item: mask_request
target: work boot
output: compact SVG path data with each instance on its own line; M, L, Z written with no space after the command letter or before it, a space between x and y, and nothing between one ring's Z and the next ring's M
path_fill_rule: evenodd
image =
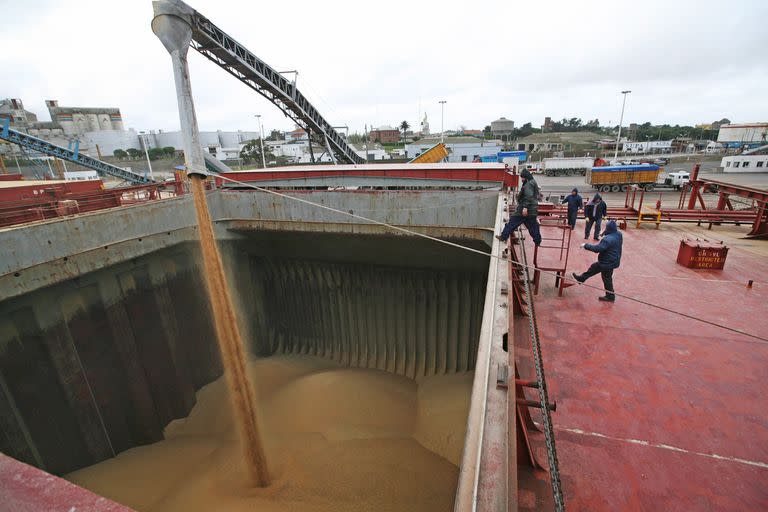
M495 238L500 241L505 242L507 241L500 236L502 235L495 235Z
M601 296L597 298L599 299L598 300L606 302L611 302L611 303L615 302L615 297Z
M574 272L573 274L572 272L572 277L579 283L583 283L585 280L580 276L582 275L578 275Z

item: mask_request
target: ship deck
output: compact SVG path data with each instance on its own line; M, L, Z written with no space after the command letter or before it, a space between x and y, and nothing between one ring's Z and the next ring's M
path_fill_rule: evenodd
M550 395L558 403L553 418L566 505L569 511L659 510L672 511L717 510L768 510L768 343L619 297L614 305L596 300L602 291L582 286L569 287L559 298L551 276L544 276L535 304ZM623 261L613 278L616 292L768 338L768 242L742 238L750 227L714 226L711 231L699 226L664 223L659 231L649 228L624 230ZM680 240L690 236L724 241L730 249L723 271L689 270L675 263ZM552 510L549 475L542 471L520 471L520 510ZM584 225L581 219L573 233L568 271L584 271L597 255L580 249ZM523 379L534 377L529 340L516 340L516 355ZM547 463L542 434L533 434L540 462ZM598 274L587 283L603 287ZM525 240L530 253L530 238Z

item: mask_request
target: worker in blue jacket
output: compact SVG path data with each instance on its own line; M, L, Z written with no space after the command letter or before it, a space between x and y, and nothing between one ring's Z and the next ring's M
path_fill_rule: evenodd
M583 202L582 198L578 193L578 189L574 188L569 195L566 196L561 202L561 204L567 204L567 210L568 224L571 228L572 231L575 227L578 212L583 206Z
M614 302L615 298L612 275L614 270L620 266L622 251L623 238L621 234L618 230L616 222L612 220L607 223L605 231L599 244L582 244L581 247L587 250L598 253L598 261L592 264L587 271L581 274L572 273L573 278L581 284L591 277L600 272L605 290L605 296L598 297L600 301Z
M586 218L585 239L589 239L590 232L593 225L595 226L593 239L597 241L601 226L602 218L607 214L607 206L599 193L596 193L592 199L587 204L584 208L585 218Z

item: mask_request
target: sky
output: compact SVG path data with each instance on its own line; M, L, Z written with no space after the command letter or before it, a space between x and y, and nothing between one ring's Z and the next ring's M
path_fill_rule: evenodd
M276 70L298 70L298 88L332 125L348 125L351 132L362 132L366 126L398 125L404 120L416 128L426 112L432 133L441 130L440 100L445 100L444 129L481 129L499 116L540 127L545 117L599 119L603 125L619 123L622 90L629 90L623 124L647 122L689 125L729 118L732 122L768 122L768 59L764 58L768 42L768 0L590 1L513 1L453 2L421 0L379 2L302 0L262 2L227 0L189 0L190 5ZM176 130L179 125L170 57L151 30L152 8L150 0L0 0L0 17L4 20L0 38L0 97L19 98L43 120L50 120L43 100L58 99L60 106L120 107L126 128ZM267 100L191 49L188 60L200 130L259 130L255 114L261 114L265 129L291 130L294 124Z

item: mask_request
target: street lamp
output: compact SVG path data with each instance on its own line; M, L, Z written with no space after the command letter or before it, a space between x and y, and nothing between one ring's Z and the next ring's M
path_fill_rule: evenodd
M618 154L618 150L621 132L626 99L627 94L631 93L630 89L625 91L620 91L623 95L622 107L621 112L619 127L616 143L615 150L614 160L617 160Z
M441 105L441 144L444 140L444 112L445 104L448 102L445 100L440 100L439 102Z
M265 155L263 142L264 138L264 132L260 114L256 114L255 117L257 117L259 123L260 133L260 140L261 152L263 168L266 169Z

